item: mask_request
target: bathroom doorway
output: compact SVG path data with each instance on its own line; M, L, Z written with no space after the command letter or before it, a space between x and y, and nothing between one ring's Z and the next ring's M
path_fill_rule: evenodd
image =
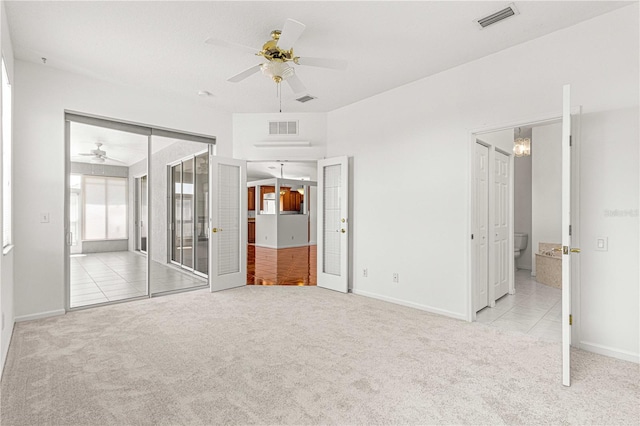
M579 226L577 213L578 199L578 160L580 108L570 108L570 86L563 87L563 110L561 115L499 128L471 132L470 148L473 153L479 139L493 150L511 150L511 183L515 186L515 154L532 157L531 169L531 239L527 232L520 232L517 239L522 245L516 246L514 229L515 215L515 195L512 190L509 218L511 226L509 233L510 269L514 285L508 295L498 299L489 294L488 307L476 312L474 301L478 291L477 262L481 261L474 238L477 232L476 171L476 161L471 161L470 184L470 219L471 240L470 244L469 319L512 331L542 333L553 336L553 340L561 342L562 351L562 384L570 386L570 348L572 339L576 339L579 334L578 326L571 327L579 313L579 305L572 298L579 302L579 257L572 259L571 253L579 253ZM546 283L537 282L547 269L540 261L560 259L560 270L556 268L554 274L562 277L560 289ZM516 254L520 257L530 243L531 250L539 252L533 255L536 278L532 280L531 273L522 269L516 274ZM496 215L495 197L489 194L489 226L492 236L499 236L495 231ZM493 194L498 193L495 187L497 164L489 160L489 188L494 187ZM490 282L495 279L495 262L491 258L488 262ZM540 230L555 229L550 224L559 224L559 233L551 235ZM529 139L522 136L523 127L532 127L532 135ZM560 177L550 176L549 167L560 169ZM558 243L539 240L548 236L559 239ZM540 168L540 179L532 172ZM550 141L543 145L545 134ZM533 154L538 146L538 158ZM544 161L545 152L550 160ZM489 252L490 257L495 254L494 250ZM519 139L528 139L525 144Z
M476 212L479 217L491 215L489 227L489 248L487 256L483 255L482 245L484 234L481 226L476 226L478 237L476 244L476 320L493 327L526 333L549 341L560 342L562 338L561 327L561 291L560 287L561 269L560 249L561 245L561 153L562 125L560 120L550 122L534 123L478 135L488 156L493 156L493 161L489 161L488 170L482 170L483 160L479 157L476 169L478 182L484 174L489 176L488 190L482 190L483 185L478 184L476 191ZM523 152L505 154L503 151L517 142L528 146ZM503 291L505 274L509 277L508 291ZM503 243L507 239L512 239L512 245ZM483 285L482 279L494 285ZM484 266L486 271L479 270Z

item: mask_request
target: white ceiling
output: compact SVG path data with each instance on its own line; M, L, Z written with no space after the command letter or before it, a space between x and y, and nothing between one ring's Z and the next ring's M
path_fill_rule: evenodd
M293 101L289 86L283 85L283 111L308 112L326 112L572 25L623 6L630 2L591 1L514 2L520 14L481 31L474 20L507 6L508 2L463 2L397 1L283 2L203 1L199 2L163 1L122 2L64 1L5 1L16 59L41 63L41 57L47 57L46 66L89 75L123 85L167 92L231 112L277 112L276 85L259 72L241 83L228 83L227 78L259 62L259 58L243 52L205 44L204 40L211 37L258 48L268 39L271 29L281 29L286 18L302 21L308 27L295 45L295 55L344 59L350 62L346 72L309 67L296 67L296 73L316 100L303 104ZM212 97L197 97L198 90L208 90Z
M277 177L281 177L286 179L303 180L308 180L315 181L317 174L317 163L314 161L299 162L293 161L249 161L247 164L247 180L252 181Z

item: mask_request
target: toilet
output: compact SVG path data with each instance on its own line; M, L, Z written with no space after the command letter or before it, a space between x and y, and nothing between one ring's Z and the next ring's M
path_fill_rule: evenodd
M520 233L516 232L515 234L514 232L514 256L516 260L527 247L528 241L528 234L524 233Z

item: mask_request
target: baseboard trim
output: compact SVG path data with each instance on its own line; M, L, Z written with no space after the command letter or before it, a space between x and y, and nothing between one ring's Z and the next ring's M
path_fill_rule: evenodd
M619 359L636 363L640 363L640 354L627 351L606 346L590 342L581 341L579 347L584 350L603 355Z
M448 317L465 321L467 321L466 315L457 313L450 311L432 307L427 305L424 305L406 301L361 290L353 289L353 294L359 295L376 299L400 305Z
M21 322L34 320L46 318L63 315L65 314L65 309L56 310L26 315L15 317L14 322Z

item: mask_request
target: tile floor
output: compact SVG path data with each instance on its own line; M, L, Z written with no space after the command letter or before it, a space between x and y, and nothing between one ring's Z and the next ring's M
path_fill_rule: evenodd
M507 295L498 300L494 308L485 308L477 313L477 321L497 328L521 332L552 341L561 341L561 290L536 282L528 270L517 270L515 276L515 287L516 291L514 295Z
M83 255L72 255L70 265L70 275L71 285L70 290L71 308L137 297L146 295L146 256L136 253L125 251L119 252L95 253ZM196 276L188 271L182 271L175 267L153 262L151 270L151 287L152 293L158 293L206 285L206 279Z
M247 284L260 285L296 285L300 286L311 285L316 285L317 253L315 245L293 248L277 249L257 247L253 244L248 244Z

